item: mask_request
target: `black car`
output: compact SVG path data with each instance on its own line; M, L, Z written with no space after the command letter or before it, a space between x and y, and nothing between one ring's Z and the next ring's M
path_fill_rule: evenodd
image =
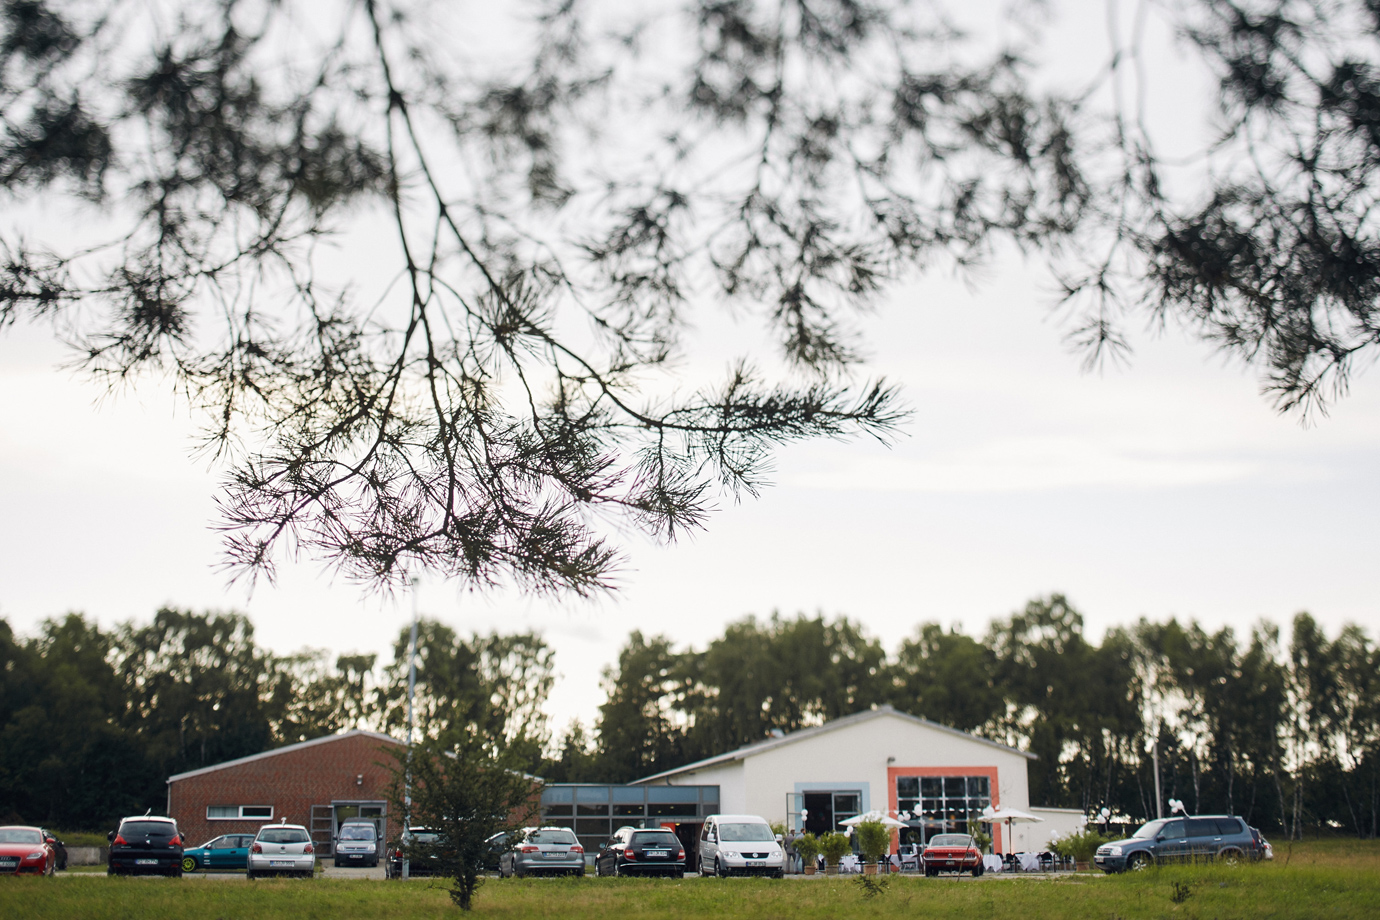
M441 841L438 833L425 827L412 827L404 832L387 850L385 862L385 877L391 879L401 879L404 857L408 862L408 878L432 876L440 873L439 864L440 860L436 850Z
M136 874L162 874L175 877L182 876L183 842L176 823L172 818L147 816L123 818L117 831L109 832L110 850L107 870L109 875Z
M625 827L619 829L604 845L597 854L595 862L596 874L600 876L656 875L684 878L686 857L683 844L672 831L660 828L644 829Z

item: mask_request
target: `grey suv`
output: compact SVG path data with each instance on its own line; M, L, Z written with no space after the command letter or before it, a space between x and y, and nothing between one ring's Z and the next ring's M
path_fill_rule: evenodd
M1101 846L1096 852L1094 862L1097 867L1108 873L1139 870L1157 864L1217 860L1230 861L1262 858L1264 846L1258 835L1238 817L1221 815L1164 818L1151 821L1141 826L1131 837Z

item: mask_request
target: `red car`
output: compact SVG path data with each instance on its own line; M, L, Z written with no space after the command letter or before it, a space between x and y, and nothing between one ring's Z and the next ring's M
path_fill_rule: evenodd
M23 873L52 876L56 870L57 857L53 842L38 827L24 826L2 826L0 830L0 876Z
M968 870L975 878L982 875L984 870L981 853L971 836L966 834L943 834L933 837L922 853L921 858L926 876L936 876L943 871L962 873Z

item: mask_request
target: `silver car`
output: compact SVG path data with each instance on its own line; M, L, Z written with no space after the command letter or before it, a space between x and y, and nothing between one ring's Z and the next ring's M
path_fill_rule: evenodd
M316 864L315 851L307 829L301 825L275 824L262 826L250 847L247 863L247 878L252 879L268 875L288 874L309 878L314 877Z
M523 877L535 874L559 874L583 876L585 872L585 859L584 850L571 829L558 827L529 828L516 833L511 844L499 856L500 877Z

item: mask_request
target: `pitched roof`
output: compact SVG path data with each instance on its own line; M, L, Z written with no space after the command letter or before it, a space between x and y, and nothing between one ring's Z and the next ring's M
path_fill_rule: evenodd
M359 736L370 738L383 742L406 746L404 742L385 734L359 729L338 734L326 736L288 745L260 753L181 773L169 777L167 783L205 774L307 748L312 746L324 744Z
M751 756L782 746L885 716L899 718L924 727L957 736L1032 760L1039 759L1036 755L935 722L899 711L888 703L813 727L798 730L780 737L770 738L732 751L634 781L632 785L649 783L712 766L744 760Z

